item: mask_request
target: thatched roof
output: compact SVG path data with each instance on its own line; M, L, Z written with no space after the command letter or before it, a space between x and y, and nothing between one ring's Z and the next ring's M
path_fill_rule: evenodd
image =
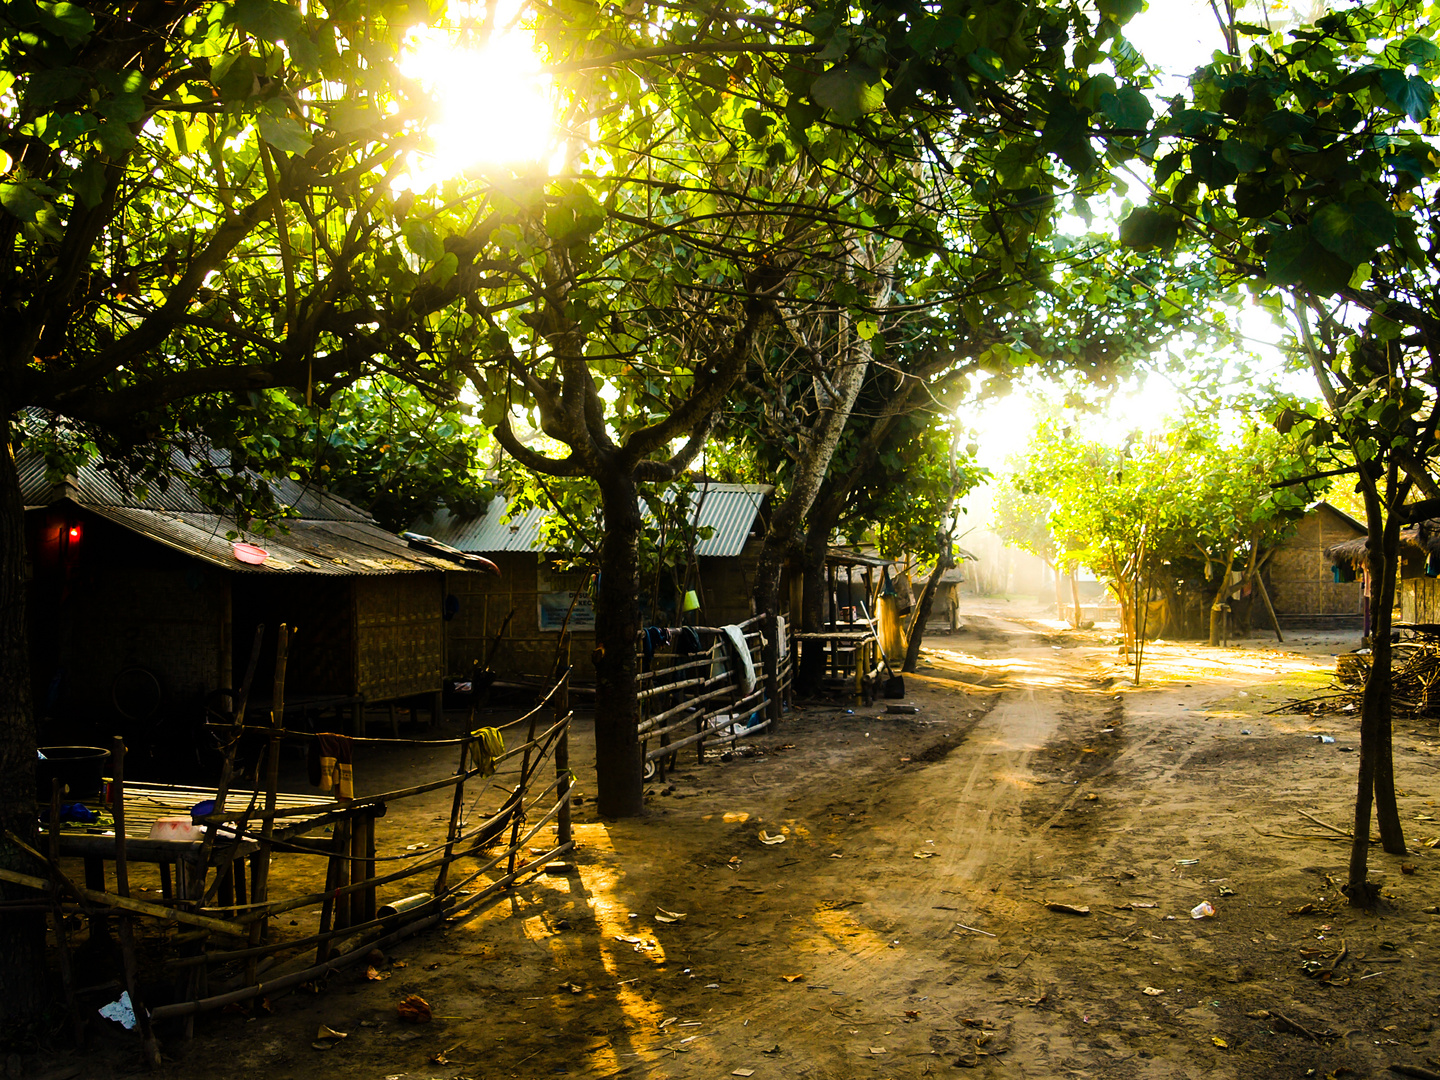
M1401 529L1399 551L1402 557L1423 557L1433 554L1440 554L1440 519L1429 519ZM1368 536L1363 536L1325 548L1324 554L1335 565L1349 565L1362 570L1366 560L1369 540Z

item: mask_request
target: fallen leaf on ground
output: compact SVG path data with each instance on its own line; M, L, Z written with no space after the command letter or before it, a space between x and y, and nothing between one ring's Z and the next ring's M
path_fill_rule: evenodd
M796 974L790 975L782 974L780 977L788 983L793 983L799 981L803 981L805 977L803 974Z
M786 838L783 834L771 836L765 830L761 830L759 834L759 838L762 844L773 845L784 843Z
M681 913L668 911L662 908L657 908L656 921L663 923L673 923L682 920L686 917L686 913Z
M429 1003L418 995L409 995L400 1001L397 1007L397 1012L401 1020L411 1023L427 1023L431 1021L432 1015Z
M1219 1048L1228 1048L1228 1043L1224 1039L1217 1036L1212 1036L1212 1043Z
M382 981L391 977L391 972L379 972L375 966L368 966L365 975L366 979L370 981Z
M938 856L939 852L929 851L923 852L915 852L913 857L917 859L926 859Z
M348 1033L341 1032L333 1029L325 1025L320 1025L315 1038L318 1040L333 1040L337 1041L348 1037Z
M398 969L407 967L407 961L401 960L394 960L392 963L392 967Z
M1090 910L1088 906L1078 906L1055 902L1050 902L1045 905L1047 909L1055 912L1079 915L1090 915Z
M1148 986L1143 989L1143 993L1148 996L1159 996L1165 994L1164 990Z

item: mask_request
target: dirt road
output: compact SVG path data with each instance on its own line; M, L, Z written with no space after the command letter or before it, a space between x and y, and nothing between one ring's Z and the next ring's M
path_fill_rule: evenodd
M1353 914L1338 893L1348 844L1300 815L1303 810L1343 830L1353 784L1355 739L1347 721L1263 715L1261 710L1323 682L1339 643L1316 639L1298 651L1261 647L1225 649L1155 645L1145 686L1129 688L1102 639L991 612L927 652L928 666L907 681L914 716L838 705L795 712L756 756L687 767L652 792L647 819L605 823L581 807L575 873L540 878L482 917L404 946L379 982L344 972L319 997L290 996L271 1003L274 1012L211 1017L191 1043L168 1042L171 1078L263 1073L272 1078L630 1077L889 1078L949 1075L1141 1078L1378 1075L1394 1061L1440 1069L1434 1026L1440 975L1433 953L1435 878L1436 733L1401 723L1395 750L1411 856L1372 856L1387 899L1380 915ZM429 999L437 1020L419 1028L397 1022L394 1003L411 992ZM333 1050L311 1048L319 1023L349 1033ZM1202 900L1217 914L1192 919Z

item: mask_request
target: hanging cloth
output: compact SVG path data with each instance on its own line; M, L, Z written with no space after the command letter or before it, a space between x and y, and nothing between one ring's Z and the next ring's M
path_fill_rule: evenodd
M489 776L495 774L499 759L505 754L505 746L502 733L496 727L483 727L471 733L474 740L469 751L481 776Z
M750 695L755 687L755 666L743 630L737 625L731 624L722 627L722 636L729 652L735 661L740 692L742 697Z

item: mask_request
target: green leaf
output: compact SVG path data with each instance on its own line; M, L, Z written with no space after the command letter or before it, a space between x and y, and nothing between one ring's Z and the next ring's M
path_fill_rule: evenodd
M0 207L17 219L26 222L34 222L38 216L47 206L47 202L36 193L26 181L0 184Z
M1401 112L1405 113L1416 123L1429 116L1434 103L1434 91L1426 80L1418 76L1408 76L1403 72L1390 69L1381 69L1378 74L1380 85L1385 94Z
M1254 218L1262 218L1267 217L1279 210L1284 203L1285 191L1282 185L1267 186L1261 178L1249 177L1241 180L1234 188L1234 203L1237 213L1245 217Z
M35 5L40 13L40 22L50 31L57 34L74 46L83 42L94 32L94 19L85 8L69 3L49 3L42 0Z
M1003 58L993 51L982 46L969 53L966 57L966 61L973 70L988 81L1000 81L1006 77L1007 71Z
M71 188L84 206L92 209L99 205L103 196L105 181L105 168L103 163L93 158L85 161L71 178Z
M1181 217L1172 207L1137 207L1121 223L1119 229L1119 241L1127 247L1142 251L1151 250L1167 252L1173 249L1178 238Z
M858 319L854 325L858 336L865 341L869 341L878 333L879 327L878 319Z
M1326 205L1315 214L1310 225L1310 232L1323 247L1346 261L1351 268L1371 258L1377 248L1393 239L1395 231L1394 215L1383 202L1367 200L1356 200L1341 204L1333 203Z
M1117 128L1140 129L1147 127L1153 117L1153 109L1150 102L1143 92L1133 85L1127 85L1114 94L1103 94L1100 98L1100 109L1112 122Z
M874 69L860 63L847 63L825 73L814 80L810 88L810 96L819 105L831 111L840 123L850 123L862 115L879 109L884 103L884 91L879 74Z
M1099 0L1097 6L1101 15L1118 23L1125 23L1142 9L1144 0Z
M758 140L764 139L775 122L774 118L763 113L759 110L754 108L746 108L742 114L742 122L747 132L753 139Z
M1398 55L1402 63L1408 65L1413 64L1419 67L1425 67L1440 58L1440 48L1428 38L1418 35L1412 35L1395 46Z
M233 10L235 22L242 28L265 40L273 42L284 40L288 42L298 36L303 36L302 17L297 9L279 0L236 0Z
M119 123L133 123L141 119L145 113L143 97L137 93L122 93L101 102L97 111L108 120Z
M1299 285L1318 295L1331 295L1346 286L1352 267L1319 245L1305 227L1296 227L1274 237L1266 259L1266 281L1276 285Z
M1257 169L1265 162L1269 160L1269 153L1263 148L1236 137L1232 137L1221 143L1221 156L1242 174L1251 172Z
M311 137L300 122L289 116L275 116L264 113L258 115L257 122L260 134L264 141L278 149L288 153L303 154L311 149Z

